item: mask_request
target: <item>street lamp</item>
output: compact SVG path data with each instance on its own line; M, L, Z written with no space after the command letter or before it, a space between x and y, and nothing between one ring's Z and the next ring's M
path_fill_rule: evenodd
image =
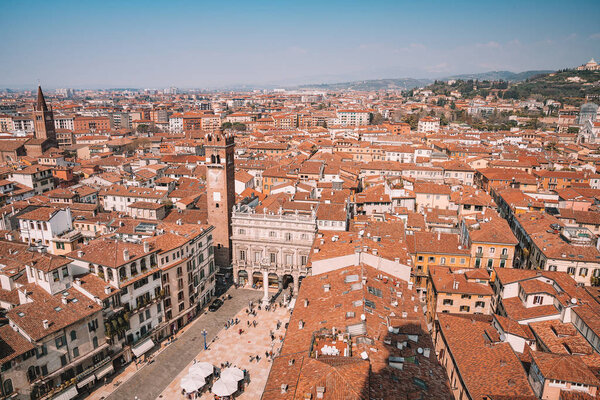
M204 328L201 332L204 338L204 350L207 350L207 344L206 340L207 332Z

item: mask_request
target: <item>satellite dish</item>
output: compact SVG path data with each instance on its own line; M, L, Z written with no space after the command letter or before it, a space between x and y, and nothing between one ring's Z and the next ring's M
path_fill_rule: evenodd
M366 315L365 314L361 314L361 317L360 317L362 321L365 321L366 319Z
M571 301L572 304L577 304L577 299L576 298L572 298Z
M418 354L423 354L423 350L420 346L417 350Z

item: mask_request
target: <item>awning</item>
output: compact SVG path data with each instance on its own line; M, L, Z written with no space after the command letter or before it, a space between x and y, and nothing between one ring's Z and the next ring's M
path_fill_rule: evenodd
M78 395L78 393L77 389L75 385L71 386L67 389L68 390L62 392L56 396L52 397L52 400L70 400L74 398L74 397Z
M76 384L77 388L81 388L90 383L91 382L93 382L96 378L95 374L91 374Z
M113 363L111 362L108 363L108 364L102 367L98 370L97 371L95 375L96 375L97 379L100 379L114 371Z
M136 357L139 357L147 352L154 347L154 343L151 338L136 347L132 348L132 351Z

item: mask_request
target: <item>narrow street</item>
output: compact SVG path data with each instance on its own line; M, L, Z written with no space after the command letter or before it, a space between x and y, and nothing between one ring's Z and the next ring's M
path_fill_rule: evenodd
M245 289L230 289L227 293L231 294L233 298L224 302L220 309L215 312L209 312L198 317L187 330L159 354L155 356L153 362L145 366L128 380L120 384L118 388L106 398L110 400L133 399L137 398L141 400L155 400L163 391L193 359L203 347L203 340L202 330L207 329L207 342L211 341L224 326L225 322L233 317L248 304L250 300L259 300L262 296L262 292ZM110 386L119 379L113 379L113 383L109 383Z

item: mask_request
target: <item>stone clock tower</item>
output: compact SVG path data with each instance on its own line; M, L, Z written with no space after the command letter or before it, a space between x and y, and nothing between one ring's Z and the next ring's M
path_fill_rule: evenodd
M232 212L235 202L234 135L221 132L216 132L205 136L205 151L207 171L207 201L208 223L214 226L213 240L216 265L221 268L231 266L231 222Z

